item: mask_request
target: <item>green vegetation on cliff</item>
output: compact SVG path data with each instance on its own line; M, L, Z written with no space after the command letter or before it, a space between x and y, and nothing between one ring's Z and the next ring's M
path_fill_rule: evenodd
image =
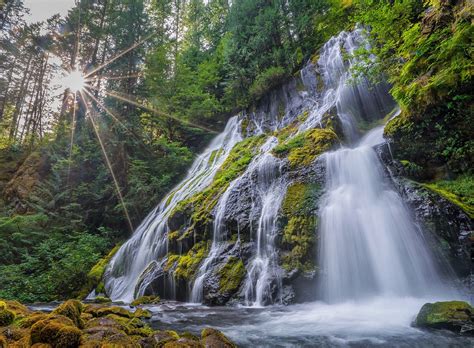
M311 129L292 137L278 145L273 149L273 153L278 157L287 157L292 168L300 167L310 165L318 156L334 147L334 145L338 143L338 137L332 130L328 129L314 128L316 129Z
M321 187L316 184L312 184L296 182L289 186L282 205L284 229L283 229L281 262L284 269L289 270L297 269L301 271L309 271L314 269L314 265L317 236L316 230L317 226L317 217L315 208L321 195Z

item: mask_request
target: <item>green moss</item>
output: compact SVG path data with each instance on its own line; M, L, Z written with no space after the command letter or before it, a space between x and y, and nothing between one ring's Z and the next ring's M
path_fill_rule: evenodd
M94 299L94 303L108 303L112 302L110 298L102 296L98 296Z
M221 293L232 294L237 291L244 277L246 272L244 264L240 258L233 257L229 257L227 262L218 272L220 277L219 284L219 289Z
M112 314L126 318L132 318L133 314L129 311L121 307L115 306L109 306L100 308L97 309L92 311L91 314L95 317L103 317Z
M83 328L83 323L81 318L81 314L83 309L82 303L76 300L68 300L53 310L52 314L56 314L64 316L72 320L75 325L79 328Z
M186 255L169 255L167 264L164 270L171 270L174 266L174 277L184 279L189 281L193 278L201 263L208 253L209 245L208 241L202 241L197 243L190 249Z
M13 322L15 318L15 314L9 310L5 308L4 309L0 309L0 327L9 325Z
M282 204L282 209L284 216L285 226L283 230L281 260L283 268L287 270L298 269L304 271L314 269L314 264L310 261L315 257L312 257L312 250L314 249L316 232L317 219L315 211L319 199L321 194L321 187L317 184L309 184L296 182L289 186Z
M295 168L302 166L306 166L310 164L320 155L324 152L329 150L337 143L338 139L337 135L332 130L316 128L306 131L295 136L276 146L273 150L274 155L281 158L287 157L290 163L291 167Z
M209 187L186 200L179 203L172 214L172 215L178 212L191 211L193 224L209 222L210 213L220 197L225 191L232 180L233 180L243 173L267 137L263 135L262 135L247 138L237 144L232 150L227 158L217 172L212 183Z
M96 287L96 292L101 293L105 292L105 288L102 282L102 277L109 262L119 249L121 245L116 245L110 252L95 265L92 268L87 275L87 279L86 283L81 290L78 297L80 299L84 298Z
M137 317L129 318L124 317L113 314L110 314L106 317L113 320L117 323L120 324L124 332L128 335L135 336L133 335L139 336L146 337L152 334L153 330L147 325Z
M294 216L289 219L287 224L284 228L282 242L283 251L281 256L282 266L284 269L289 270L297 269L303 271L308 271L314 269L314 265L311 261L311 250L313 249L314 245L316 230L316 216Z
M158 296L143 296L136 299L132 302L131 301L131 305L136 307L137 306L147 304L158 304L160 301L160 297Z
M316 183L303 183L297 182L290 185L287 189L285 197L282 203L283 212L286 216L303 215L308 214L313 211L321 194L321 186Z
M31 344L40 343L45 343L49 344L55 348L73 348L78 347L82 333L78 328L73 325L72 321L64 317L58 316L51 316L50 318L38 321L31 328Z
M449 301L445 302L427 303L421 309L416 319L416 325L421 327L442 328L456 328L457 326L459 330L462 325L470 322L471 318L474 314L474 308L466 302L458 301Z
M445 180L423 185L425 187L438 194L459 207L472 219L474 218L474 178L471 176L462 176L454 180Z
M206 347L217 347L236 348L237 346L232 342L221 332L215 329L210 328L206 328L201 331L201 336L203 345Z

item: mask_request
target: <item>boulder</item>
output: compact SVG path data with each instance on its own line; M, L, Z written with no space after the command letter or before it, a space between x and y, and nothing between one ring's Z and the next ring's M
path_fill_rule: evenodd
M44 320L40 320L31 327L31 344L40 343L50 344L54 348L74 348L78 347L81 338L82 332L77 328L72 320L64 316L58 315L51 315Z
M215 329L209 328L204 328L201 333L201 342L205 348L236 348L237 346L233 343L221 332Z
M458 332L474 334L474 308L469 303L461 301L449 301L445 302L425 303L416 317L415 324L417 327L434 329L444 329L456 332Z

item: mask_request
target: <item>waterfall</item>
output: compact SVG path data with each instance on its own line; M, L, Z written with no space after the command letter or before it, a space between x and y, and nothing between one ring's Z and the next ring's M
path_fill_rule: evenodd
M215 138L207 149L196 159L184 180L162 200L160 204L152 211L136 230L133 235L120 249L110 262L104 275L105 287L111 299L118 301L130 302L134 299L138 280L143 271L167 253L167 235L168 231L167 220L169 216L178 203L207 187L212 181L217 171L225 160L236 143L242 140L240 133L240 122L237 117L232 117L228 122L224 131Z
M387 294L401 296L422 294L429 288L439 288L436 271L423 238L399 195L385 176L384 169L372 147L383 142L383 128L380 121L396 107L386 83L372 84L365 79L351 81L350 69L357 61L351 54L367 43L363 28L357 28L351 32L343 32L329 40L323 47L317 64L310 62L302 69L300 80L292 79L285 85L268 93L257 107L249 109L230 119L224 130L195 161L184 180L166 196L141 224L130 239L120 249L108 265L104 277L107 294L115 301L131 302L136 296L140 296L160 276L160 294L163 298L176 299L176 279L166 271L168 248L168 220L180 202L207 188L235 145L245 137L266 134L266 141L258 150L242 174L235 178L222 193L213 209L212 242L209 252L187 283L188 298L195 303L205 302L206 284L215 285L219 270L230 255L240 257L246 268L246 274L236 295L248 305L261 306L278 302L283 292L280 252L276 243L281 232L277 223L287 188L295 179L287 160L275 157L271 152L278 143L277 135L285 126L292 129L286 141L310 129L322 127L332 121L346 144L343 148L323 155L326 162L326 189L320 212L319 233L320 294L327 302L334 302ZM240 211L248 226L244 240L233 244L228 239L231 225L239 227L239 220L228 211L242 202ZM372 124L379 125L362 138L360 128ZM246 253L240 254L243 245Z
M383 127L377 127L361 139L357 125L360 120L377 120L386 115L387 92L383 85L375 88L362 81L355 85L348 83L348 73L344 66L342 49L351 52L360 44L361 36L357 31L350 33L344 33L328 42L326 48L321 55L320 62L326 86L337 106L337 113L348 145L338 150L325 154L326 172L326 193L321 205L320 226L319 263L322 271L320 289L321 298L330 303L352 300L360 300L377 296L420 296L442 287L433 261L424 239L401 198L384 174L384 169L373 147L383 142ZM339 40L340 44L330 43Z

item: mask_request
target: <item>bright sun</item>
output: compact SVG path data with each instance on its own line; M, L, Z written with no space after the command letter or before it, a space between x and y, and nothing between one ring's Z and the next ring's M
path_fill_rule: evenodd
M65 89L69 89L74 92L80 91L84 88L86 84L86 80L84 76L81 72L77 70L73 70L62 78L61 83L61 84L64 88Z

